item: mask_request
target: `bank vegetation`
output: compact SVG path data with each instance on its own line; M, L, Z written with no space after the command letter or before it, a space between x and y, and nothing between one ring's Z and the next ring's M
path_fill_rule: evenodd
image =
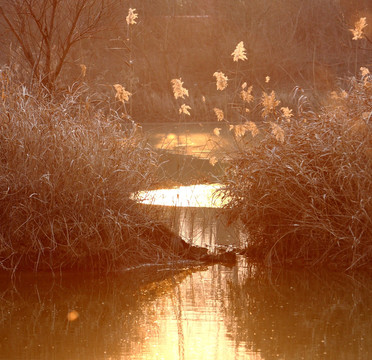
M3 67L0 75L0 268L13 272L23 269L38 271L42 270L55 271L70 269L92 272L106 272L149 262L169 261L178 257L168 243L173 234L155 220L149 209L142 207L131 200L131 195L137 191L148 188L155 180L158 169L158 158L138 133L136 126L129 121L125 121L114 111L108 114L93 109L86 94L85 86L77 84L55 97L39 83L30 88L17 79L17 75L9 68Z
M286 117L280 116L279 103L271 102L272 106L259 130L262 136L259 142L253 147L242 141L226 173L224 193L228 203L226 207L231 220L241 219L249 236L245 254L254 259L272 265L326 267L348 270L371 267L372 252L372 77L367 68L361 68L361 77L351 79L348 89L333 93L328 104L318 112L312 110L302 95L298 99L298 107Z

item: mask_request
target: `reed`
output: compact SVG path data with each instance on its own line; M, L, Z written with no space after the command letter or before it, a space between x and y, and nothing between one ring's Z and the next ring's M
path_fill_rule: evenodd
M277 109L278 103L267 95L262 98L264 124L260 130L264 135L256 146L245 146L241 141L239 149L227 170L224 180L224 196L229 201L226 207L231 220L241 219L249 235L249 242L245 252L250 256L269 265L275 264L303 266L325 266L347 270L370 267L372 256L372 111L372 77L367 68L361 68L362 75L359 79L353 78L348 91L333 92L328 104L318 113L310 108L302 94L298 99L298 107L295 115L287 108Z
M151 217L150 213L130 199L131 194L139 190L148 188L155 178L158 163L156 154L149 148L132 123L113 112L109 114L93 110L82 84L58 94L58 99L54 97L41 86L36 84L33 88L28 88L17 80L10 68L3 68L0 74L1 96L0 103L0 267L13 272L19 269L50 270L78 269L97 272L114 270L120 267L172 258L172 251L163 249L154 238L153 228L158 228L157 235L161 237L162 229Z

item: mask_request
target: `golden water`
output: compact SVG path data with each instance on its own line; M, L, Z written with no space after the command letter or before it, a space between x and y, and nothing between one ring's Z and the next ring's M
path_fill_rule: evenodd
M49 275L22 274L13 282L0 276L0 360L76 360L122 360L126 359L141 360L159 359L172 360L235 360L282 359L291 360L308 359L363 360L372 359L372 280L367 277L326 273L294 272L261 268L248 263L245 258L239 257L237 265L228 267L220 264L192 268L181 265L145 266L100 278L65 273L62 278L54 278ZM213 194L220 185L212 184L161 190L136 194L135 199L145 204L164 207L164 213L174 228L183 238L201 246L232 245L242 246L247 240L241 229L227 226L221 213L222 199Z
M232 267L217 265L194 268L156 267L144 267L103 278L91 278L74 275L64 275L62 279L40 276L36 279L25 274L13 284L2 279L0 287L0 359L90 360L155 359L187 360L284 359L288 360L311 359L372 359L372 279L325 273L302 273L274 270L270 272L253 266L240 259L240 264Z

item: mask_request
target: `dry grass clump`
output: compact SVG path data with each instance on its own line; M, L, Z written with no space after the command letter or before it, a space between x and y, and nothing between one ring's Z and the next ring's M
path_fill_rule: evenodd
M257 147L241 148L239 156L233 161L227 172L225 182L225 197L230 200L226 207L229 211L231 219L241 218L251 238L246 251L248 255L267 262L305 266L327 266L345 269L352 269L370 266L372 259L372 77L366 70L360 80L353 79L349 92L334 93L329 106L324 108L318 116L307 109L290 118L274 120L283 133L279 137L268 129L266 136ZM301 105L304 110L303 96Z
M18 269L59 269L76 268L94 271L109 271L121 266L134 264L169 256L150 236L157 225L130 197L133 192L147 188L153 181L157 166L157 158L138 135L133 125L124 126L117 115L107 116L99 112L92 115L84 99L84 94L78 91L62 93L58 102L38 87L32 90L14 80L12 72L6 68L0 74L0 181L0 267L14 271Z

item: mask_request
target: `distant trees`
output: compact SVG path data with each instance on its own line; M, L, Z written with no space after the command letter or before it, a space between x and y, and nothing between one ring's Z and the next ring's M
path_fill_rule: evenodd
M84 39L89 39L105 28L105 21L114 2L110 0L9 0L1 0L0 5L0 28L10 42L12 46L8 43L4 50L8 50L9 55L18 57L17 62L23 66L30 79L39 81L50 90L54 87L57 79L60 75L72 47Z

